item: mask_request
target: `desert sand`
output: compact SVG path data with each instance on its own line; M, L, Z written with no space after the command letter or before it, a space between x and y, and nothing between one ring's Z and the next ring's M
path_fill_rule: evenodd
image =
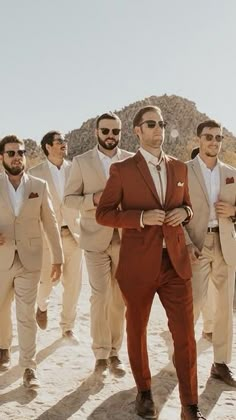
M59 325L62 289L60 284L53 289L49 310L49 325L46 331L38 331L37 351L38 373L41 382L41 386L37 392L25 389L22 384L22 371L18 365L18 351L15 316L13 306L14 336L12 351L12 366L8 371L0 372L0 420L64 420L68 419L111 420L137 420L141 418L134 414L134 402L136 394L136 388L129 366L126 348L126 336L120 355L127 367L127 374L121 380L109 375L103 380L93 377L94 358L91 349L91 343L89 325L89 301L90 291L86 269L84 264L83 284L78 307L78 315L75 330L81 343L74 345L62 339ZM148 339L150 363L153 379L153 393L159 414L158 420L175 420L180 418L180 406L176 374L173 365L170 361L172 352L170 335L168 331L166 317L157 297L154 302L149 324ZM196 335L198 351L199 393L199 404L203 412L209 420L231 420L236 419L236 390L218 381L209 378L209 374L213 356L211 344L201 338L202 324L200 319L196 329ZM236 338L234 329L233 359L231 364L236 375ZM236 322L236 311L233 318Z

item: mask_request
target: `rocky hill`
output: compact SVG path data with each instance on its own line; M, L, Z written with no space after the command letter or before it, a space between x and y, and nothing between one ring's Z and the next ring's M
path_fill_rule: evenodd
M153 96L129 105L118 111L115 111L121 119L122 123L122 132L121 147L130 151L136 151L138 147L138 142L132 130L132 121L135 113L141 107L150 104L159 106L162 111L164 119L168 122L165 139L164 150L168 153L184 161L189 159L192 148L197 145L196 132L197 125L203 120L215 117L205 115L197 110L195 103L184 98L173 95L164 95L159 97ZM85 121L80 128L73 130L66 134L69 147L69 159L90 149L97 143L94 134L95 123L96 117ZM224 127L224 133L225 137L222 148L221 159L226 162L231 164L236 167L236 138ZM34 166L45 158L38 144L34 140L26 139L26 145L29 167Z

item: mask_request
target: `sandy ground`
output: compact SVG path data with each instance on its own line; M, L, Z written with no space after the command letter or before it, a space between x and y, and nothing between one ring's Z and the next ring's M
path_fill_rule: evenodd
M0 420L27 420L31 419L44 420L84 419L97 420L134 420L140 418L134 414L134 402L136 394L136 389L129 365L126 349L126 337L120 354L127 367L127 375L121 379L117 379L109 375L104 381L95 379L92 373L94 365L94 360L90 345L89 316L89 298L90 292L86 270L84 268L83 285L78 308L78 316L75 330L79 337L80 345L72 345L62 339L59 326L59 316L61 308L61 296L62 290L60 285L56 286L53 290L49 312L49 325L47 331L38 331L38 350L37 354L38 368L38 373L41 383L41 387L38 392L26 390L22 385L22 372L18 365L18 354L17 337L15 331L12 352L12 366L10 370L0 373ZM178 392L177 380L173 366L169 360L171 352L171 342L167 327L165 314L157 298L153 305L149 326L149 352L150 362L153 378L153 393L159 413L159 420L174 420L180 418L180 407ZM209 374L212 361L212 345L201 338L202 325L200 320L196 330L196 335L198 347L198 360L200 407L209 420L231 420L236 419L236 390L216 380L209 379ZM234 342L232 366L236 368L236 337L234 333ZM14 317L14 332L15 330L15 315Z

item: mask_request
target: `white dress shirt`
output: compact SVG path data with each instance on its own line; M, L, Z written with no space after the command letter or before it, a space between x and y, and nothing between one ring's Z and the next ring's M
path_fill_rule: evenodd
M219 164L217 163L215 167L212 170L208 168L204 162L200 157L199 154L197 157L199 161L200 166L203 176L208 194L210 205L210 215L208 225L208 227L215 227L219 225L214 204L219 200L220 186L220 173Z
M65 183L65 172L66 162L64 161L60 168L59 168L48 160L47 160L50 171L54 184L62 204L62 202L64 197Z
M9 179L8 175L5 173L7 183L8 187L8 191L10 200L15 216L17 217L19 214L24 201L25 183L27 181L28 177L25 173L22 175L20 185L15 189Z
M108 156L103 153L97 148L98 155L100 160L102 164L102 166L107 180L109 177L109 173L111 164L118 161L120 156L120 151L118 148L116 154L112 157L110 157Z
M155 185L158 196L160 199L162 205L164 205L166 193L167 185L167 173L164 158L164 154L162 151L159 159L147 151L142 148L138 149L144 158L147 164L152 178ZM161 166L160 167L160 171L157 170L157 165ZM161 184L160 182L160 178L161 176ZM163 197L162 199L162 195L163 193ZM161 185L162 182L162 187ZM159 176L160 173L160 177Z

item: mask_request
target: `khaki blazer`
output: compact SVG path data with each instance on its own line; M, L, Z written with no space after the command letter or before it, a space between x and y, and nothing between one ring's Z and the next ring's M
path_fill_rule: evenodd
M210 212L210 205L207 190L198 159L197 157L187 163L189 183L190 201L191 199L194 214L192 219L188 225L186 225L186 230L192 243L197 246L200 251L202 250L207 231ZM226 264L232 266L236 266L236 238L235 225L230 218L219 218L219 232L222 251ZM219 200L227 202L235 206L236 204L236 171L234 168L219 161L220 171L220 189Z
M23 266L30 271L36 271L41 269L42 260L43 238L42 226L47 236L52 256L52 263L63 263L63 257L61 241L55 215L46 182L38 179L30 175L26 176L24 196L24 201L22 207L18 216L16 217L9 198L7 181L5 174L0 174L0 232L5 238L6 242L0 248L0 269L5 270L9 269L13 262L16 249Z
M79 213L77 209L67 209L61 201L54 183L47 160L46 161L30 169L29 172L32 175L38 178L45 180L48 184L49 190L51 195L53 206L59 227L60 229L63 224L68 226L73 236L77 243L79 243L80 232L79 217ZM72 165L72 163L68 161L64 161L66 166L65 167L65 183L67 183Z
M81 216L80 223L80 244L81 248L90 251L104 251L110 243L113 235L113 228L101 226L97 223L95 218L96 208L93 202L93 194L100 191L103 191L107 180L100 160L97 151L97 145L96 147L81 155L76 156L73 160L72 167L65 191L65 206L68 208L73 208L80 212ZM119 149L118 150L118 159L122 160L133 155L132 153Z
M123 228L119 261L116 276L119 282L131 282L135 288L136 281L141 284L147 279L155 282L160 272L162 258L163 238L165 239L167 250L173 266L180 277L189 280L192 274L190 262L182 225L174 227L163 224L163 226L146 226L141 229L140 222L141 214L143 210L163 209L152 178L146 162L141 153L137 152L135 156L118 163L111 165L110 176L97 209L97 221L103 225ZM184 205L191 207L188 189L187 168L185 164L172 157L166 155L165 160L167 172L167 188L164 208L165 212ZM117 207L121 204L121 210Z

